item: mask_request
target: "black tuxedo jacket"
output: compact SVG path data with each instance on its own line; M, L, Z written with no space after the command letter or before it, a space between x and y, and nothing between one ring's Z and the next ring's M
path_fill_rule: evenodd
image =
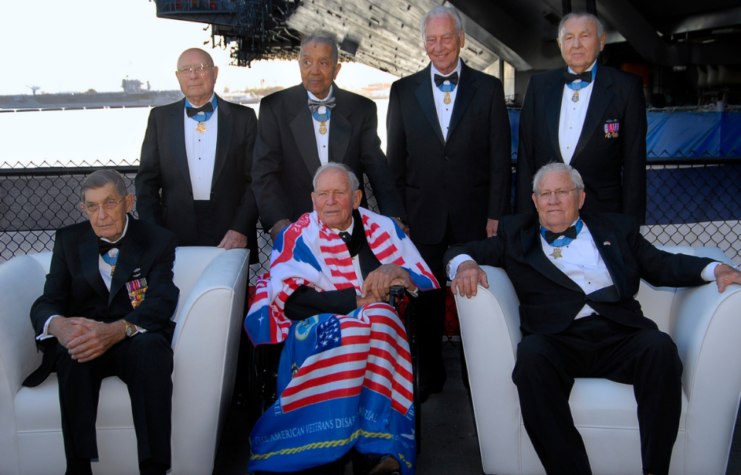
M422 244L437 244L443 240L449 218L457 242L465 242L485 238L487 219L499 219L510 213L511 154L510 127L501 83L498 79L470 68L463 63L446 141L440 127L433 96L429 65L424 70L392 83L387 120L388 141L387 154L393 173L393 178L406 207L412 239Z
M579 171L585 184L587 197L583 208L584 212L606 212L630 214L636 217L642 225L645 221L646 205L646 143L647 123L645 99L640 77L599 65L582 131L570 164ZM521 111L519 127L515 213L535 213L532 199L532 178L540 167L551 162L563 162L559 145L559 124L564 82L566 67L531 76ZM616 121L619 125L618 137L606 137L605 126Z
M121 246L118 260L112 279L110 293L106 287L99 272L99 240L88 221L57 230L49 273L46 278L43 295L37 299L32 307L30 316L36 335L42 334L45 322L53 315L68 317L82 317L108 323L123 319L150 332L162 332L171 340L176 325L171 319L177 306L179 290L173 282L173 269L177 239L172 233L158 226L136 220L129 216L129 224ZM37 342L40 349L44 351L42 365L26 379L24 385L33 387L44 381L52 369L58 343L55 337ZM134 310L125 283L145 277L148 287L143 302Z
M498 236L450 248L445 257L445 262L460 254L469 254L479 265L490 265L504 268L514 287L519 299L521 329L530 333L554 334L565 330L586 303L603 317L631 327L656 329L655 323L643 315L640 305L634 297L639 291L640 278L655 286L685 287L696 286L706 283L700 276L705 266L715 261L709 259L668 253L657 249L641 236L637 220L631 216L617 214L583 213L581 217L592 235L597 248L615 285L587 295L546 257L541 244L538 215L515 215L504 219L499 223Z
M252 173L254 183L253 187L264 229L270 230L277 221L284 219L295 221L303 214L313 210L311 199L313 175L321 165L318 154L313 122L308 105L308 94L303 85L299 85L270 95L261 100L257 142L255 146ZM333 95L336 99L336 105L332 111L329 132L329 161L342 163L350 167L361 181L364 173L368 176L381 213L394 217L405 217L404 211L391 179L388 164L380 146L380 140L377 135L377 114L375 104L367 98L342 90L333 84ZM363 207L368 206L363 196Z
M141 164L135 180L137 201L136 208L140 219L165 227L177 235L179 246L197 245L197 231L192 186L185 147L184 122L184 99L175 103L155 108L151 111L141 154ZM217 97L218 128L216 152L211 190L211 198L218 241L207 244L217 246L227 231L234 230L247 236L251 256L257 258L257 240L256 236L257 208L252 190L251 171L257 120L252 109L225 101Z

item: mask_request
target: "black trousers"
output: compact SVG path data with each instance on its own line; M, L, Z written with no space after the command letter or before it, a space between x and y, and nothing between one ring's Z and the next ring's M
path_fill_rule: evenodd
M419 351L419 372L420 384L430 389L441 389L446 380L446 372L442 355L443 342L442 340L445 328L447 281L444 262L444 254L450 246L456 244L449 219L445 235L441 242L432 245L416 242L413 228L410 237L440 285L441 289L420 292L419 297L413 300L416 314L415 329Z
M194 200L194 206L196 215L197 235L197 243L194 245L203 246L218 246L222 240L224 236L220 236L215 233L214 217L215 213L213 212L211 200Z
M583 441L574 425L568 401L575 377L605 378L614 381L633 385L638 408L642 459L644 473L663 475L668 473L672 450L678 431L681 407L681 386L682 364L675 344L668 335L657 330L631 328L597 315L575 320L564 332L552 335L532 334L525 335L517 348L517 361L513 373L513 380L517 387L525 427L538 455L548 474L592 474Z
M60 402L66 459L97 459L96 424L99 393L102 380L109 376L118 376L127 386L131 401L134 425L137 438L139 463L146 462L170 467L171 454L170 450L173 358L169 339L161 333L142 333L130 338L126 338L112 347L106 353L91 361L82 364L72 359L63 345L58 345L56 368L59 384ZM121 411L129 409L122 406Z

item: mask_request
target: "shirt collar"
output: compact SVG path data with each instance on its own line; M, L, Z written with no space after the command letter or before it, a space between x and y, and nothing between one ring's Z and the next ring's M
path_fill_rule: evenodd
M114 241L110 241L109 239L103 237L99 238L103 241L105 241L113 244L117 243L123 239L127 231L129 220L128 214L126 214L126 221L125 226L123 232L121 236L118 240Z
M435 68L434 64L430 63L431 69L431 77L433 81L433 86L434 84L434 77L436 74L447 77L455 72L458 72L459 80L460 82L461 70L462 70L461 61L460 57L459 57L457 66L455 70L450 73L446 75L445 75L441 73Z
M319 99L313 94L309 91L308 90L306 91L310 99L317 101L321 101L326 100L332 97L333 95L333 86L330 86L329 92L326 98L324 99Z
M338 234L341 232L346 232L350 234L351 235L353 234L354 222L354 217L353 217L350 225L349 228L343 231L337 228L329 228L333 233Z
M186 97L185 102L185 107L193 107L197 108L202 106L209 102L214 103L214 110L216 105L214 102L215 97L215 93L213 91L210 99L203 104L196 106L191 103Z
M595 60L592 64L586 71L590 71L593 69L595 69L593 76L593 80L596 73L597 60L595 58ZM568 72L574 74L575 74L574 70L570 67L568 67Z

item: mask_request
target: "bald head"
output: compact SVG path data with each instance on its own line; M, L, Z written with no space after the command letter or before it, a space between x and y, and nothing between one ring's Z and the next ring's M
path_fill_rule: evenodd
M211 97L214 91L215 84L218 74L218 67L214 66L213 58L205 51L198 48L192 48L183 52L178 59L176 75L183 93L192 105L198 107L206 103Z

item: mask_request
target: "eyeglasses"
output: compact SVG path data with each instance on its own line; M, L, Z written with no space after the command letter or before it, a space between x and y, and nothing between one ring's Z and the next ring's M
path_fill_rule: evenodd
M115 209L115 207L125 199L125 197L117 201L113 200L109 200L101 204L97 203L84 203L83 206L88 214L94 214L98 212L101 207L108 211Z
M186 77L190 75L191 73L195 71L197 75L202 76L206 74L210 68L212 68L215 66L201 63L199 64L190 66L186 66L179 69L176 72L179 76Z
M545 191L540 193L539 196L540 199L545 200L549 199L551 196L555 194L558 198L566 198L570 193L570 192L575 190L578 188L572 188L574 189L567 190L563 190Z

